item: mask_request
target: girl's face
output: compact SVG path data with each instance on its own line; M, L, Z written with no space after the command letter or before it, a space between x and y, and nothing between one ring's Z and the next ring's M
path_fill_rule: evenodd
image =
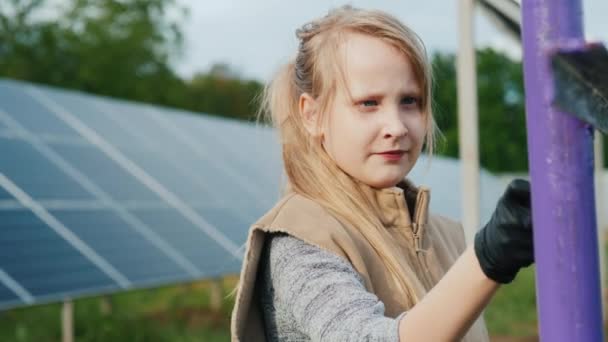
M405 177L412 168L420 155L426 131L426 120L420 104L420 89L408 60L400 51L380 39L361 34L349 33L339 51L345 58L344 73L346 77L346 89L338 89L322 126L323 146L340 168L351 176L366 184L375 188L384 188L394 186Z

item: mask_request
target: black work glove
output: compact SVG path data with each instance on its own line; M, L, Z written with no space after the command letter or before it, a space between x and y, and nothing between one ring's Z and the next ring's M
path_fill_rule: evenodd
M520 268L529 266L534 262L531 209L530 202L530 185L528 181L516 179L509 184L505 192L498 202L497 206L489 222L475 235L474 248L481 267L486 276L495 281L504 284L509 283L514 279Z

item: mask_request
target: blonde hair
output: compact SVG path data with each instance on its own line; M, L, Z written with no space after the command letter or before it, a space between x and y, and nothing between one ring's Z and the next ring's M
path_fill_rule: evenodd
M337 88L344 85L344 75L338 56L339 44L345 33L360 33L381 39L399 50L408 59L421 90L421 107L426 119L425 147L432 154L436 128L431 109L431 72L423 42L415 33L392 16L381 11L356 9L350 6L344 6L329 12L325 17L307 23L295 32L300 42L297 56L281 68L265 89L258 119L269 119L278 130L282 146L282 156L290 190L312 199L346 221L361 233L381 257L399 289L405 294L404 301L411 306L417 303L421 294L421 285L417 280L408 278L404 271L411 269L394 244L383 226L380 218L382 214L379 205L366 195L363 189L366 185L353 178L340 169L322 147L321 139L310 135L306 129L298 107L299 98L304 93L310 94L320 105L320 116L325 115Z

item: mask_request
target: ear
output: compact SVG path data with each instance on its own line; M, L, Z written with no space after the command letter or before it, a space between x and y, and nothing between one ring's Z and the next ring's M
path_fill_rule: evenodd
M311 95L307 93L300 94L299 103L299 113L303 120L304 125L306 129L311 136L317 137L321 135L320 126L318 121L319 119L318 106L317 102Z

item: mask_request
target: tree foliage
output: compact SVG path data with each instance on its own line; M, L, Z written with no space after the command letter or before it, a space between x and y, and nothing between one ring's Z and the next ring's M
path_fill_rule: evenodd
M479 132L479 146L480 162L483 167L495 172L524 172L528 170L525 106L525 97L522 66L521 62L511 60L507 56L489 48L478 50L476 55L477 61L477 77ZM434 55L432 59L435 85L434 90L434 113L445 138L439 153L457 158L459 154L459 143L456 74L456 59L454 55L438 53ZM608 166L608 139L604 139L604 165Z
M172 4L173 0L75 0L67 2L61 7L51 7L46 0L10 0L15 16L3 11L1 18L2 26L0 32L3 47L0 51L0 68L6 77L28 80L112 96L170 104L169 95L164 87L179 81L168 64L169 57L181 47L181 34L176 23L166 20L165 12ZM48 18L40 17L40 12L46 12ZM51 15L52 9L59 13Z
M229 68L221 64L215 66L207 73L199 73L191 80L184 80L176 74L170 64L171 59L180 56L183 47L182 34L178 22L184 15L174 0L70 0L61 2L62 7L52 7L52 1L38 0L9 0L0 7L0 77L18 79L79 90L92 93L176 107L196 111L247 119L253 117L254 107L251 100L262 88L260 82L240 80L238 75L218 70ZM174 13L173 20L169 19L169 12Z
M228 116L234 117L240 119L253 120L258 107L257 98L262 90L262 83L252 80L242 80L231 70L229 66L222 64L216 64L206 73L197 73L189 82L188 87L191 97L194 101L191 105L192 108L202 112L211 113L223 113Z
M527 171L527 152L523 81L521 63L512 61L507 57L491 49L484 49L477 52L477 71L480 161L483 166L493 171ZM452 157L458 157L458 130L455 58L454 54L436 54L433 58L433 64L435 75L435 110L439 125L445 136L445 149L441 152Z

